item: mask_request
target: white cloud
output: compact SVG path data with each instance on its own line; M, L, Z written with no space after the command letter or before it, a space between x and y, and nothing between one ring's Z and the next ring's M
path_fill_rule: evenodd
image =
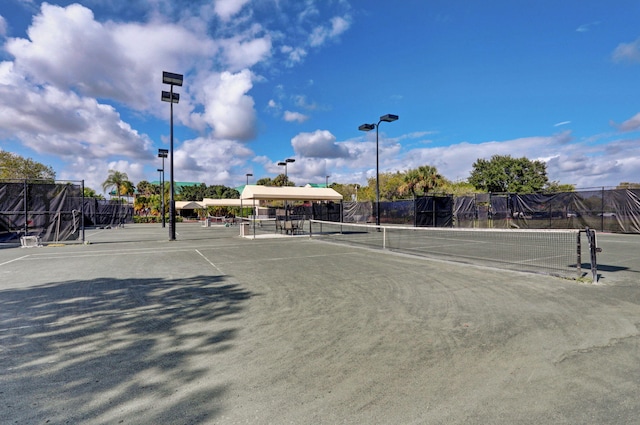
M600 22L598 21L580 25L576 30L576 32L587 32L591 30L594 27L600 24Z
M254 156L254 152L244 144L236 141L206 137L199 137L183 143L175 152L175 161L174 165L176 174L181 181L194 181L228 185L233 186L233 170L242 168L246 162Z
M303 61L307 55L307 51L302 47L294 47L286 45L281 47L280 51L287 56L286 66L291 67Z
M11 108L0 102L0 127L6 132L18 135L25 145L40 153L48 153L70 158L80 155L87 158L106 158L110 156L127 156L135 158L149 157L150 141L146 136L141 135L128 124L122 121L117 111L111 106L98 103L95 99L83 97L48 86L42 89L34 89L30 91L14 86L0 85L0 99L11 99Z
M216 138L247 140L255 137L255 123L256 119L253 99L246 93L253 87L251 71L245 69L237 73L224 72L210 77L205 81L201 88L201 100L205 107L203 119L213 129Z
M638 130L640 130L640 113L638 113L631 118L618 125L617 126L620 131L628 132Z
M309 119L309 117L308 116L298 112L293 112L288 110L284 112L284 116L283 117L285 121L290 122L296 122L301 123Z
M215 13L224 21L228 21L241 10L243 6L249 2L249 0L216 0L215 2L214 9Z
M302 157L315 158L345 158L349 156L349 152L346 146L337 143L334 135L327 130L317 130L312 133L300 133L292 139L292 145L296 154Z
M44 3L40 14L34 17L33 23L28 31L29 39L13 38L6 43L7 51L15 56L15 66L20 72L32 77L37 84L52 84L62 90L74 89L85 96L112 99L137 109L158 104L156 94L160 85L161 71L167 65L173 72L181 72L181 62L193 63L194 58L204 57L214 51L214 44L209 40L176 25L166 24L134 24L100 23L95 20L92 11L76 3L65 8Z
M5 19L1 14L0 17L0 37L3 37L7 35L7 24Z
M332 18L329 26L319 26L314 29L310 35L309 40L309 44L313 47L321 46L328 40L334 39L347 30L351 24L348 18L338 17Z
M570 130L549 136L528 137L502 141L491 141L474 144L463 142L446 146L419 148L397 152L398 144L384 138L380 146L380 172L401 171L427 164L435 166L441 174L450 180L463 180L469 177L474 162L480 158L488 159L495 155L508 155L544 161L547 165L548 176L550 180L568 184L573 184L578 188L586 188L595 186L613 186L624 181L638 182L637 171L640 167L640 157L628 154L635 151L640 143L639 139L615 140L606 143L586 141L574 142ZM361 171L365 170L366 176L371 177L375 175L375 143L354 141L339 143L349 149L350 155L348 159L339 158L329 160L328 169L336 169L345 175L345 181L355 181L363 183Z
M247 34L227 39L220 42L229 71L235 71L250 67L268 58L271 54L272 43L269 36L265 36L261 38L250 38Z
M627 61L634 62L640 62L640 38L630 43L621 43L615 48L613 52L612 57L615 62Z

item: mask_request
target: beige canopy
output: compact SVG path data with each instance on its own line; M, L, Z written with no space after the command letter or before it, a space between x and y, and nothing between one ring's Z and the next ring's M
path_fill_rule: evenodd
M201 202L205 207L216 206L222 206L241 207L242 203L241 199L222 199L204 198Z
M206 208L204 207L206 206L201 203L194 201L177 201L176 200L175 205L176 210L190 210L201 209Z
M242 192L241 197L242 200L298 200L321 201L339 201L343 199L342 195L330 188L296 187L287 186L279 187L256 185L247 185Z

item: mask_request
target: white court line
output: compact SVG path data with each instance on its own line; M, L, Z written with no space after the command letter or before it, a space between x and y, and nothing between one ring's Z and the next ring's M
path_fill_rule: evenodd
M223 271L212 262L204 255L197 249L194 250L203 258L213 267L219 272L223 275L226 275Z
M27 255L11 260L7 261L3 263L0 263L0 267L1 266L17 261L21 260L30 256L31 255Z
M143 255L156 254L159 252L165 253L182 252L192 252L192 249L183 248L181 249L159 250L126 250L114 252L115 251L103 251L91 253L74 255L64 255L64 257L69 259L80 258L103 257L110 256L133 255ZM59 256L64 254L60 253L59 255L53 255L40 254L36 257L32 255L30 260L36 260L59 259Z

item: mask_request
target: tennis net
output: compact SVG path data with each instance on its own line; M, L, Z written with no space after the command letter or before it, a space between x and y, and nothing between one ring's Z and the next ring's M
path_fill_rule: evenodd
M547 274L571 278L581 278L581 230L551 230L436 228L389 226L382 226L310 220L309 230L312 237L327 240L379 249L383 249L416 255L512 270Z

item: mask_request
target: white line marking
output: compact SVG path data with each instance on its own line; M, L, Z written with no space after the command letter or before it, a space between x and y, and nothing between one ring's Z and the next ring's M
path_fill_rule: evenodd
M203 258L213 267L219 272L223 275L227 275L221 270L212 262L204 255L197 249L195 251Z
M29 257L31 255L27 255L11 260L7 261L3 263L0 263L0 267L1 266L17 261L18 261L25 258Z

